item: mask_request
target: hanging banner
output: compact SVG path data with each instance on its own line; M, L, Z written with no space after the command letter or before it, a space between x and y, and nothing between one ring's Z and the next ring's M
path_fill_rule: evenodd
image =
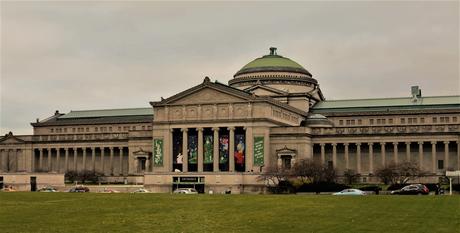
M211 135L205 135L204 138L204 162L205 164L209 164L213 163L213 136Z
M163 139L154 139L153 144L153 154L154 166L163 166Z
M243 134L237 134L239 135L235 135L235 154L234 156L235 160L235 164L239 165L243 165L245 160L245 135Z
M229 146L229 139L228 135L221 135L219 139L219 163L221 164L225 164L228 162Z
M189 152L188 157L188 163L191 164L197 164L198 151L197 150L198 140L198 136L196 135L189 135L188 138L188 148Z
M254 137L254 149L253 147L254 155L254 165L257 166L263 166L264 164L264 138L263 136L261 137Z

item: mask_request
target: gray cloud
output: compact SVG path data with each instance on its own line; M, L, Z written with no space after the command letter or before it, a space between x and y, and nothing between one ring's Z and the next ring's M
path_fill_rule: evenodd
M292 58L310 71L319 82L327 99L387 97L408 96L410 85L421 85L424 95L459 95L459 4L455 2L315 2L293 3L256 2L244 3L130 2L1 2L1 79L0 134L11 130L20 134L32 133L28 122L48 116L58 109L64 112L81 109L148 107L148 101L170 96L201 82L205 75L226 83L238 69L253 59L267 53L268 47L277 45L280 54Z

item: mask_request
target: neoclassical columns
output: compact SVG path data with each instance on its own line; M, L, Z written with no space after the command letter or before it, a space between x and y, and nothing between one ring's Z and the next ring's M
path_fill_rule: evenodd
M460 170L460 141L457 141L457 170Z
M386 159L385 146L385 142L382 142L380 143L381 147L381 154L382 166L385 166L386 164Z
M86 149L88 148L84 147L82 148L83 152L82 156L83 156L82 161L83 165L82 163L82 170L86 170L86 151L87 153Z
M447 170L449 165L449 141L444 141L444 165L445 163L444 168L444 170Z
M188 170L188 133L187 135L188 129L186 128L181 129L181 130L183 134L182 140L183 140L182 146L183 160L183 172L187 172Z
M76 148L73 148L73 170L76 171L77 171L77 162L78 148L74 147Z
M52 150L51 148L47 148L47 170L48 172L52 171L52 162L51 164L52 158Z
M203 172L203 128L197 128L198 134L198 161L197 159L198 165L198 172Z
M215 172L219 171L219 128L217 127L213 128L212 127L213 133L213 170Z
M333 167L336 168L337 168L337 145L336 143L332 143L333 150L332 157Z
M229 132L229 170L230 172L234 172L235 170L234 150L235 148L234 142L235 136L235 127L230 127L228 128Z
M419 167L422 171L423 167L423 159L424 161L423 156L424 158L423 153L424 153L423 150L423 146L424 142L418 142L419 148Z
M371 142L367 145L369 145L369 173L374 173L374 166L373 162L374 158L373 151L373 143Z
M39 148L39 169L43 171L43 148Z
M406 146L406 161L409 162L411 161L411 152L410 145L411 147L411 142L405 142Z
M59 148L57 148L56 151L56 168L57 166L56 170L59 174L61 170L60 162L61 152L60 154L61 149Z
M120 176L123 175L123 147L118 147L119 151L119 174Z
M325 164L325 144L323 143L320 144L321 148L321 164Z
M110 164L110 175L113 175L114 167L113 161L114 153L114 148L112 147L109 148L110 152L110 160L109 158ZM147 161L146 160L146 165L148 165ZM146 170L148 170L147 168Z
M432 141L431 143L432 147L432 173L436 173L436 141Z
M393 142L393 161L394 163L398 163L398 142Z
M357 173L360 174L361 172L361 143L356 143L357 151L357 156L356 158L357 164L356 168L357 166Z
M69 169L69 149L67 148L65 148L65 171L66 173Z
M345 169L349 169L349 145L348 143L344 143L345 149L344 153L345 161Z
M100 155L100 159L101 173L104 174L105 174L104 163L105 157L104 159L105 155L105 151L104 149L106 148L102 147L100 148L101 152Z
M96 166L96 159L95 161L96 153L96 149L95 147L91 147L92 152L91 159L91 169L94 173Z

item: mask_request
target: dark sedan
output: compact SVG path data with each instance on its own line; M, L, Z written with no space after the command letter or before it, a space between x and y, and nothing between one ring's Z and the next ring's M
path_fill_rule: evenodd
M425 185L421 184L412 184L414 185L410 185L406 186L399 190L395 190L391 192L391 194L406 195L425 195L429 194L429 190Z

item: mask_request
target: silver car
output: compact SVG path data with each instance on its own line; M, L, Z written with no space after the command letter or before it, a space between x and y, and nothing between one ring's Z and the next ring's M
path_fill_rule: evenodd
M333 193L333 195L365 195L367 194L363 191L358 189L345 189L339 192Z
M175 192L172 193L179 194L198 194L197 190L193 188L179 188L173 191Z

